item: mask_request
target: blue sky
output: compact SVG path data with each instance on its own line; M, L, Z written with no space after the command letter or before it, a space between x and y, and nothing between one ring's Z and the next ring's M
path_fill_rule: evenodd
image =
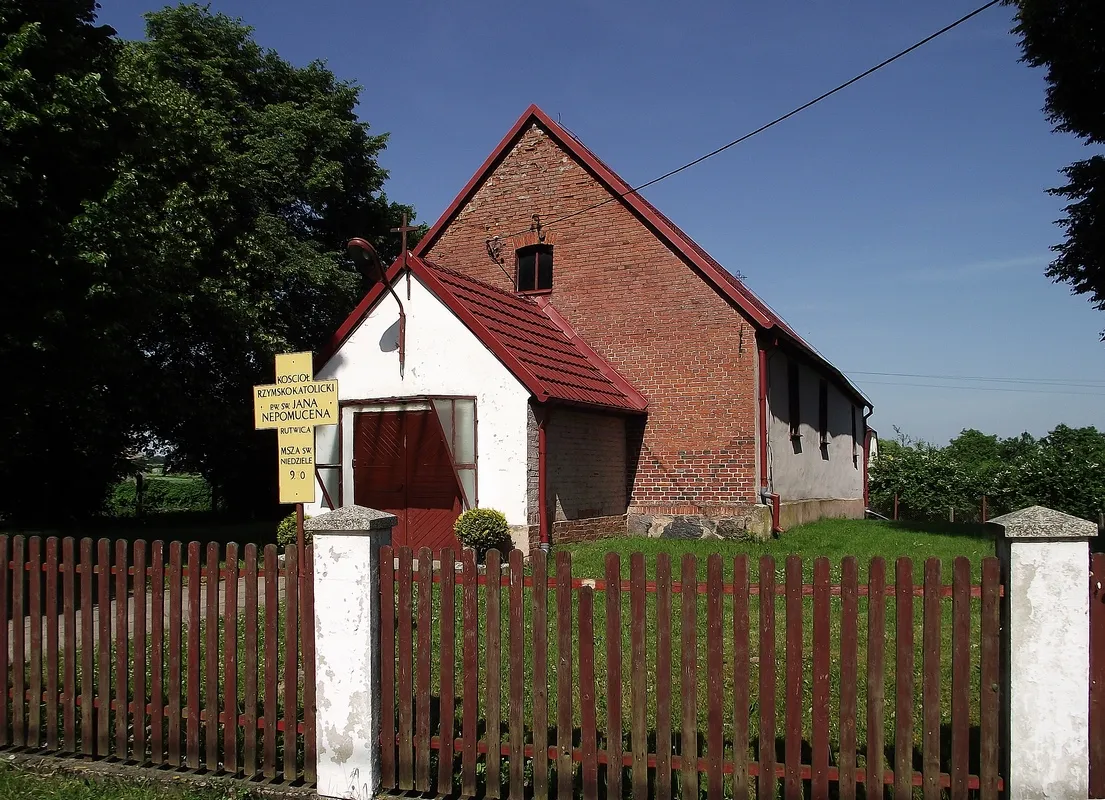
M966 426L1010 436L1025 429L1039 436L1058 423L1105 426L1105 315L1042 276L1062 206L1043 192L1061 181L1057 169L1090 153L1071 137L1052 133L1042 114L1043 76L1019 63L1009 9L1000 5L808 111L699 166L647 189L644 194L729 269L746 275L746 282L828 358L853 376L877 407L871 423L887 436L897 427L914 436L942 442ZM570 0L555 5L499 2L350 2L346 0L214 0L211 6L255 26L257 41L299 64L321 57L339 76L364 86L360 113L375 131L392 133L382 164L392 173L386 189L392 199L414 204L422 222L433 223L529 102L535 102L570 129L631 184L640 184L770 120L871 66L980 5L980 0L794 0L728 3ZM160 6L147 0L105 0L99 17L129 39L142 36L142 13ZM865 373L1090 381L1099 386L976 382L969 385L1018 390L939 389L908 384L966 383Z

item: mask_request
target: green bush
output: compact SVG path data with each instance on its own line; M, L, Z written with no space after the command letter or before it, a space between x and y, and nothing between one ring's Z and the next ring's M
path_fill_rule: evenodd
M475 508L465 512L454 522L454 530L460 543L464 546L473 548L481 559L489 549L507 549L511 541L506 517L498 510Z
M201 476L187 475L183 476L146 476L144 480L142 507L142 514L207 511L212 509L211 487ZM112 516L123 517L135 516L138 512L138 496L136 480L129 479L116 485L108 499L106 506L107 513Z
M292 512L280 521L277 527L277 544L282 548L297 544L296 512ZM311 532L304 530L304 542L305 546L311 542ZM311 518L305 515L304 520Z

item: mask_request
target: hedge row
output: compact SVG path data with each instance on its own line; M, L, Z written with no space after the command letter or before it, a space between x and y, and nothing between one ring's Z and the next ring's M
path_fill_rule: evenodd
M164 477L151 476L144 479L142 503L142 514L191 511L211 511L211 488L203 478L198 476ZM137 485L133 478L116 485L108 501L106 511L110 516L136 516L138 508Z

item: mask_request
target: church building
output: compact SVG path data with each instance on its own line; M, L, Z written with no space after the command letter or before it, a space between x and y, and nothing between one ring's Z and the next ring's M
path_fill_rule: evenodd
M318 472L332 505L357 504L390 511L400 517L393 543L415 547L457 547L451 524L468 507L494 508L504 513L522 549L621 535L760 537L825 516L864 516L870 400L754 294L548 115L534 105L524 113L417 246L391 264L315 360L317 380L338 379L341 424L316 430L317 461L338 466ZM319 500L306 513L324 513L326 502Z

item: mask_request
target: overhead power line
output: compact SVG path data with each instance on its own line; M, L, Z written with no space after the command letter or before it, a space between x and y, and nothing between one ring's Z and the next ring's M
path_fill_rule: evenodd
M957 390L1047 394L1056 395L1078 395L1105 398L1105 392L1088 392L1007 387L954 385L888 381L869 381L864 381L864 385L880 385L891 386Z
M941 380L1001 383L1055 386L1082 388L1100 388L1105 389L1105 381L1084 379L1023 378L1003 377L989 377L958 375L947 375L889 372L860 371L856 370L845 370L846 374L870 376L918 378Z
M991 0L983 5L901 51L859 74L786 113L755 129L709 152L637 186L610 196L599 202L542 223L546 228L591 211L627 195L632 194L691 168L785 121L882 69L1003 1ZM528 228L503 237L517 236L527 232Z

